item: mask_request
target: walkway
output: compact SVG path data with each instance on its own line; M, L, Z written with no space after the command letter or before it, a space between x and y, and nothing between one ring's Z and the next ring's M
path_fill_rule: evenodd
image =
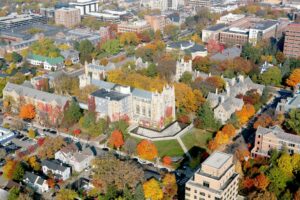
M185 145L182 141L180 137L181 136L177 136L175 137L180 145L184 152L189 158L190 159L192 159L191 155L189 154L188 150Z

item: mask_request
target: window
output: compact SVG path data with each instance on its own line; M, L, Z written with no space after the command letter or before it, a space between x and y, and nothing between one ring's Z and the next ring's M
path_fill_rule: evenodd
M205 181L203 182L203 186L209 188L209 183Z
M140 114L140 106L138 104L136 107L136 113L139 114Z
M205 193L201 192L200 193L201 196L205 196Z
M188 187L184 188L187 190L185 191L189 191L192 190Z

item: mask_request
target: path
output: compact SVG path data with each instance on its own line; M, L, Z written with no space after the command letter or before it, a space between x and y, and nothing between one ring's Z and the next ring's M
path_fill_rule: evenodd
M182 141L179 135L178 135L175 137L178 142L186 155L190 158L188 159L192 159L191 155L189 154L188 150L185 145Z

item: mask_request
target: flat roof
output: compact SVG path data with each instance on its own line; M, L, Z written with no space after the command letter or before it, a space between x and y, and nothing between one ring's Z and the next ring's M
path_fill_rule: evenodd
M262 21L257 23L253 26L253 29L264 30L269 28L277 24L278 22L279 21L269 20L264 20L266 21Z
M130 95L126 94L123 94L119 92L114 91L110 91L103 89L99 89L101 90L98 90L92 93L91 95L94 96L101 98L109 98L107 99L118 101Z
M206 30L215 31L216 31L224 28L228 25L224 24L220 23L222 24L216 24L218 25L211 26L207 28L206 29Z
M202 165L206 165L214 168L220 169L228 160L229 159L233 156L232 155L225 153L217 151L215 152L208 157L202 164Z

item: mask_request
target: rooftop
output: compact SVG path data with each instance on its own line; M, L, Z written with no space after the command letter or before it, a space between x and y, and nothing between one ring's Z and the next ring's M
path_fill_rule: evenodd
M262 21L257 23L252 27L253 29L264 30L269 28L277 24L278 22L279 21L269 20L264 20L266 21Z
M226 27L226 24L216 24L218 25L211 26L205 29L211 31L215 31L220 30Z
M106 90L107 89L102 89L98 90L92 93L91 95L94 96L101 98L105 98L111 100L119 101L128 96L130 95L126 94L123 94L119 92Z
M232 155L217 151L215 152L208 157L202 164L202 165L206 165L214 168L220 169L232 156Z

